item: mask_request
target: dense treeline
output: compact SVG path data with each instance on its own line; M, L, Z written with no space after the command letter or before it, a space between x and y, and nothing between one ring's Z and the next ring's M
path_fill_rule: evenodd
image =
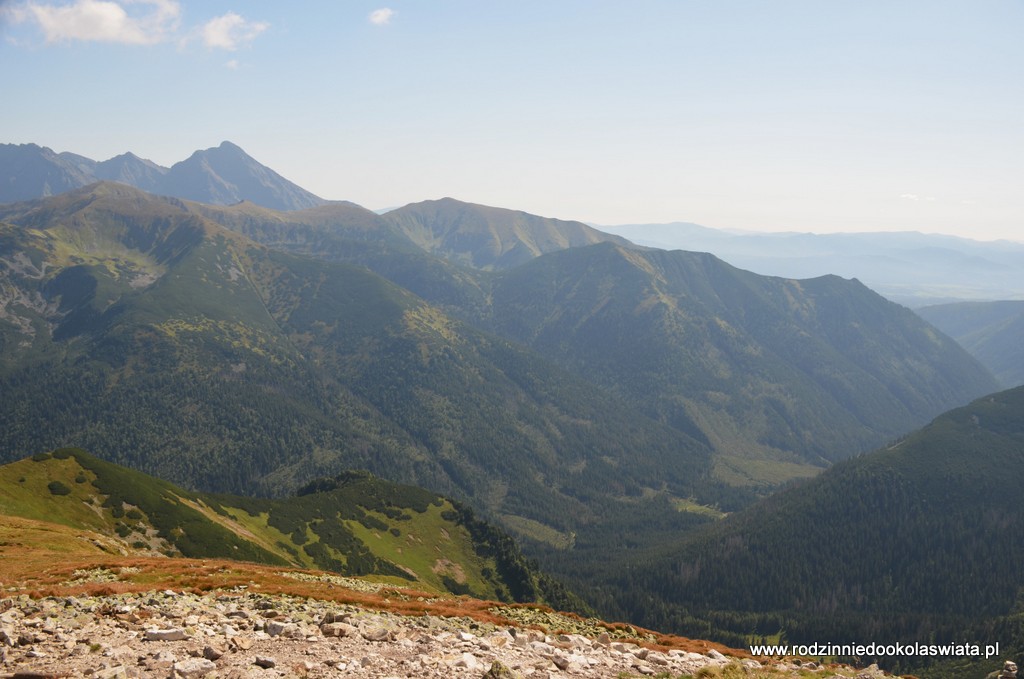
M1024 608L1020 595L1024 566L1015 537L1024 533L1024 512L1020 504L1019 478L1024 477L1024 388L990 396L946 415L888 449L840 463L817 478L780 493L693 536L641 552L626 562L609 559L603 572L593 574L603 585L599 608L646 626L717 639L743 646L759 638L781 639L790 643L837 642L1000 642L1008 648L1024 646L1019 624ZM903 669L923 660L900 660Z

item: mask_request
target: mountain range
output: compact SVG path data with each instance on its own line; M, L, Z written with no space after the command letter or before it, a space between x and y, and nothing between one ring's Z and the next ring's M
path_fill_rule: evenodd
M56 153L50 149L33 144L0 144L0 203L26 200L54 195L102 180L116 181L152 193L214 204L232 204L246 199L279 210L292 210L316 206L326 202L257 162L236 145L225 141L217 147L195 152L187 159L167 168L129 153L100 162L70 152Z
M8 335L2 359L13 371L8 378L32 369L65 381L67 370L154 364L162 346L170 364L263 385L268 378L295 387L275 389L297 403L315 402L329 429L360 431L362 458L385 462L404 480L470 496L506 497L494 491L491 463L481 461L475 471L432 463L447 444L461 457L514 447L536 457L553 442L547 433L526 435L526 446L513 442L532 429L500 406L507 388L545 423L537 432L556 432L563 439L570 422L599 422L583 427L599 444L587 472L608 475L600 460L622 458L624 451L603 454L615 433L641 428L650 450L689 451L676 479L675 493L687 490L711 463L718 478L735 484L761 484L816 471L830 462L869 448L926 422L930 417L999 386L956 344L859 284L835 278L799 282L753 276L706 255L640 250L611 241L550 252L498 273L460 267L417 248L405 229L382 217L347 203L281 213L248 205L208 207L150 195L112 182L2 209ZM259 447L232 465L234 477L221 489L244 490L277 468L274 482L293 486L322 472L295 445L278 452ZM43 450L65 444L60 438L86 425L94 438L84 444L106 455L113 447L96 423L72 423L66 413L44 431L10 422L7 449L29 442ZM193 440L153 470L184 484L194 472L171 468L191 456L214 463L241 453L240 441L221 454L202 454ZM393 432L434 451L414 465ZM575 409L588 399L620 414L584 417ZM488 427L450 424L476 411ZM459 215L455 221L478 209L468 204L447 203ZM557 425L549 418L554 404L569 418ZM325 447L323 459L336 461L338 442ZM225 389L224 405L241 398L242 391ZM544 506L533 498L511 514ZM164 419L177 408L166 404L155 410ZM502 420L519 433L499 434Z

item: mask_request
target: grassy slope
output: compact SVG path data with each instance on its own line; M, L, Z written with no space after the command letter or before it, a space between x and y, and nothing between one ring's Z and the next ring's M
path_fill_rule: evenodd
M516 551L503 554L471 533L475 528L460 519L458 510L449 501L416 488L390 484L363 474L351 474L340 481L327 483L322 490L279 501L191 493L150 476L102 461L76 449L63 449L51 454L42 454L0 467L0 514L50 522L103 535L105 551L141 556L159 553L173 556L231 558L262 563L334 570L338 573L373 576L380 580L433 592L470 593L480 598L510 600L521 591L503 577L514 571L535 586L548 587L546 579L530 571ZM324 549L306 548L316 544Z
M626 240L596 230L579 222L540 217L523 212L468 203L447 198L411 204L384 214L383 220L398 227L413 242L427 252L480 269L503 269L516 266L547 252L607 241L625 244Z

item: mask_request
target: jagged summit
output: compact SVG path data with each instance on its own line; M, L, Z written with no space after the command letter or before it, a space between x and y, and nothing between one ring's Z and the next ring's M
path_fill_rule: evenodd
M101 180L117 181L153 193L213 204L232 204L247 200L264 207L282 210L294 210L323 205L326 201L291 182L254 159L236 144L224 140L218 147L196 151L187 159L167 168L128 152L100 162L72 153L56 153L50 149L33 144L0 144L0 203L22 201L59 194Z

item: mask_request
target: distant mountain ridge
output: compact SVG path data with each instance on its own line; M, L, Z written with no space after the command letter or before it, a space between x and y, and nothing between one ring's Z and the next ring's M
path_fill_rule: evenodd
M758 233L725 231L683 222L662 224L639 224L595 227L607 232L622 236L638 244L657 248L710 252L736 266L764 275L801 279L831 274L858 279L887 298L914 308L948 302L974 300L1024 299L1024 243L1005 241L986 242L944 235L904 232L816 234L810 233Z
M508 269L548 252L604 242L612 242L622 245L629 244L624 238L607 234L579 222L540 217L523 212L462 202L449 198L412 204L384 213L383 218L399 227L415 243L428 253L435 254L478 269Z
M102 180L117 181L152 193L213 204L231 204L246 200L267 207L280 210L296 210L324 204L325 200L303 189L255 160L236 145L226 141L216 147L195 152L187 159L166 168L129 152L101 162L68 152L57 154L50 149L33 144L0 144L0 203L23 201L55 195Z
M1004 387L1009 388L1024 384L1024 300L1005 300L989 302L966 302L925 307L915 310L919 315L953 338L992 372Z

